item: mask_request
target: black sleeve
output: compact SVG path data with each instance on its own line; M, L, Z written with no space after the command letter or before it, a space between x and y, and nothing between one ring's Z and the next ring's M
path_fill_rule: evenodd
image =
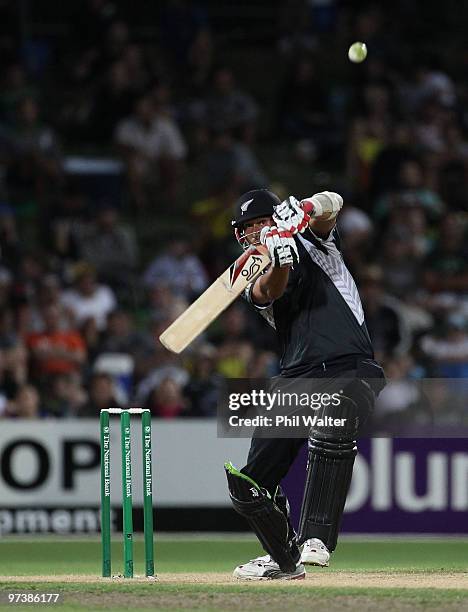
M264 310L270 308L274 302L270 302L263 304L256 304L253 300L252 292L255 283L257 279L249 284L244 291L243 294L244 299L251 305L258 310Z

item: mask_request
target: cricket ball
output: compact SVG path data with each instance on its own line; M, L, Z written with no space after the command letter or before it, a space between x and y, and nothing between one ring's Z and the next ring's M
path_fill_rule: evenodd
M364 61L367 55L367 48L365 43L361 42L354 42L350 47L348 51L348 56L351 62L356 63L360 63Z

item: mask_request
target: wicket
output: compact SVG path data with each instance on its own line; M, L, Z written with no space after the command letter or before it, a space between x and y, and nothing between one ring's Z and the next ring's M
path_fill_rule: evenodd
M122 478L123 543L124 571L124 578L133 578L133 512L132 479L131 438L130 415L141 415L142 447L143 501L144 523L145 571L147 577L154 576L153 517L152 492L152 452L151 429L151 412L147 409L136 408L130 409L111 408L101 410L100 415L101 480L101 532L102 554L102 577L111 577L111 503L110 414L120 415Z

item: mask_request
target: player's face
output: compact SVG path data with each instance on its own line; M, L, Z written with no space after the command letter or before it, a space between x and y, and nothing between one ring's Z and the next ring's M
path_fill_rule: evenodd
M244 235L249 244L260 244L260 233L263 228L264 227L273 225L273 221L271 217L260 217L252 220L247 223L244 228Z

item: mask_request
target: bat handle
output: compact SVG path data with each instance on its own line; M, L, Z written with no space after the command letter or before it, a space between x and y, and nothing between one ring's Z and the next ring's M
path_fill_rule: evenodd
M268 250L264 245L260 244L256 244L255 247L256 250L262 254L267 255L269 255L269 251Z

